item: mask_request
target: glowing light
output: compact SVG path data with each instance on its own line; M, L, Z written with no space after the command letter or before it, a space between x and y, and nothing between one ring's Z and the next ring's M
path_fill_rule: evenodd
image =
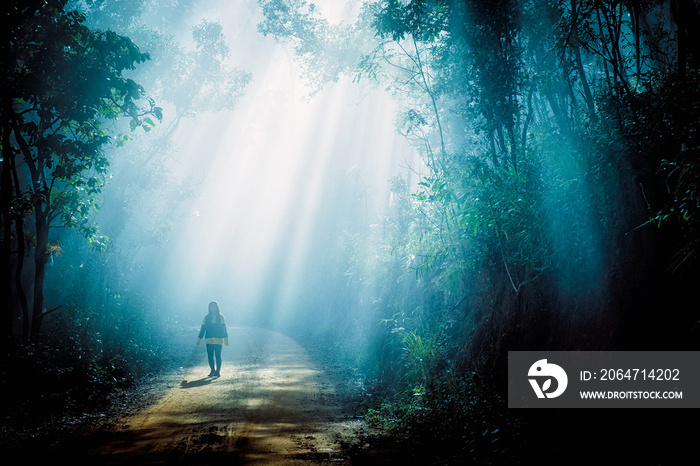
M195 213L177 238L175 249L181 253L172 255L165 282L170 283L179 306L199 306L192 310L199 314L210 298L216 297L223 307L250 312L262 305L275 307L268 311L277 312L294 305L295 294L306 285L302 272L318 246L310 242L328 228L327 235L335 234L333 218L327 218L328 210L320 207L334 199L348 200L357 193L348 191L348 187L362 182L370 195L372 212L381 213L389 199L388 180L414 152L395 131L393 125L394 104L387 96L344 80L323 91L310 102L301 101L307 90L298 78L290 53L270 39L263 38L248 26L255 19L236 16L234 24L228 24L222 19L233 16L217 11L205 13L221 19L233 54L231 60L242 68L252 71L254 79L236 111L226 114L208 115L193 123L183 123L180 131L178 169L202 184L199 193L188 210ZM375 218L362 218L369 223L377 222Z

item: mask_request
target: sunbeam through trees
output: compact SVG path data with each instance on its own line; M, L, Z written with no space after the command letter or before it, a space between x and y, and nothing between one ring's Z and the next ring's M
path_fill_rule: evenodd
M698 160L700 111L700 7L698 0L228 0L6 0L3 5L0 105L0 296L3 314L2 445L7 454L29 447L39 457L77 452L92 460L108 463L115 443L130 460L298 464L340 461L357 464L514 464L540 462L598 463L592 444L613 452L604 463L675 464L675 457L692 451L690 409L509 409L509 352L698 352L700 313L695 289L700 278L700 200ZM222 379L179 382L183 374L197 378L206 352L195 346L198 327L209 301L216 299L237 342L232 342ZM107 439L130 419L152 422L144 408L164 394L184 416L170 424L178 439L162 434L149 452L148 430L131 426L128 436ZM198 412L216 403L223 403L221 416Z

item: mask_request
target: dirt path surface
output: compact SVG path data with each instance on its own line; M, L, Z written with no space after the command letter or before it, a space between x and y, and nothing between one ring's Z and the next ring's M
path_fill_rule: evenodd
M231 346L223 348L223 365L220 378L207 377L209 369L204 355L201 364L182 376L180 381L156 403L142 412L129 417L97 447L87 453L92 462L102 464L160 464L164 463L207 464L224 461L228 464L264 464L287 465L350 462L341 449L341 443L352 438L360 426L338 405L333 384L326 374L313 364L307 352L291 338L269 330L250 328L229 328Z

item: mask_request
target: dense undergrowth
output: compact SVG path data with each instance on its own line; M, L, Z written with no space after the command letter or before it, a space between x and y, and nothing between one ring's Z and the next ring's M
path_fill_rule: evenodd
M561 160L564 155L551 138L546 138L521 162L518 175L497 168L477 167L486 183L462 177L466 161L442 173L446 183L412 195L397 182L395 204L377 253L352 255L353 278L376 286L372 308L378 319L357 336L354 362L372 382L360 405L366 421L379 432L362 440L353 450L359 459L367 459L381 450L390 462L419 458L424 464L524 464L539 459L543 451L567 456L569 464L588 464L599 460L599 451L608 450L608 460L659 464L689 453L691 432L680 424L691 421L691 413L671 410L538 410L530 413L507 408L507 352L518 350L697 350L699 313L691 297L700 269L697 257L697 220L696 135L698 101L697 74L657 76L659 88L623 98L601 96L597 121L570 141L574 153L586 155L579 160ZM443 209L469 220L434 227L424 220L430 208ZM455 185L467 193L457 204ZM495 206L481 205L480 199L494 199ZM647 451L635 450L638 444L651 445Z
M181 342L177 339L183 329L176 321L149 322L153 330L146 333L132 322L113 316L101 322L94 312L66 312L67 317L58 318L46 326L46 332L40 340L14 345L0 366L1 388L7 398L0 411L3 444L53 438L88 431L115 420L119 414L135 409L146 400L134 395L142 384L186 362L187 354L177 347Z
M331 353L353 387L347 390L358 411L376 431L348 448L359 461L381 454L395 464L411 457L425 463L514 463L556 458L562 462L663 464L691 446L694 421L688 412L595 410L521 412L507 409L507 352L521 350L697 350L700 315L695 293L700 272L700 192L699 188L700 54L697 37L700 14L696 2L514 1L365 1L353 27L332 26L306 1L259 0L264 17L260 31L294 47L300 67L316 91L345 74L386 88L401 103L396 127L418 149L424 166L392 179L390 204L371 225L354 225L320 254L328 271L306 291L310 298L291 320L317 334L305 340ZM163 363L163 349L145 308L120 302L90 275L70 286L83 292L89 282L111 303L104 313L72 312L38 343L18 347L3 369L3 383L18 403L6 405L5 420L40 424L99 405ZM122 318L116 326L104 321L106 315ZM109 270L102 262L95 271Z

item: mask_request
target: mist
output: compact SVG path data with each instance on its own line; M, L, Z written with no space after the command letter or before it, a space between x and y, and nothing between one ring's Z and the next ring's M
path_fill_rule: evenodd
M568 453L597 421L577 410L525 413L509 408L509 352L697 351L699 313L693 290L698 277L697 117L700 52L695 42L700 13L694 2L665 1L642 5L611 2L446 1L164 0L55 0L2 7L12 24L4 38L2 105L2 298L6 316L3 373L7 385L14 370L26 381L11 387L23 401L3 414L8 428L22 437L53 419L98 417L115 398L149 379L171 388L168 377L182 378L179 388L194 391L203 387L250 395L225 401L231 414L249 408L292 379L298 384L284 393L317 393L313 373L336 390L327 396L348 416L329 431L352 422L358 430L343 429L328 459L362 462L418 458L444 464L514 464L536 456L543 441L531 432L542 430L557 440L556 452ZM196 335L212 301L217 301L229 332L222 376L197 378L208 357ZM687 432L664 434L642 422L638 411L620 421L621 442L684 445ZM226 454L264 456L262 445L236 439ZM241 435L238 420L216 431L223 437ZM325 428L302 429L296 412L286 414L307 438ZM656 411L658 426L687 415ZM20 421L17 413L39 399L41 409ZM647 459L658 460L664 452L655 447Z
M180 124L173 136L175 148L165 164L172 174L193 186L193 195L178 205L179 215L165 249L143 251L138 258L143 270L135 277L135 283L162 299L161 305L175 314L198 317L210 299L217 299L239 323L280 323L301 312L301 308L312 304L313 294L335 289L335 281L342 280L342 270L329 269L343 232L360 232L370 225L379 224L388 207L390 195L389 179L416 162L415 150L394 129L396 104L382 91L367 85L353 85L348 77L328 86L312 98L306 98L309 91L289 50L256 32L256 24L261 20L254 3L202 2L191 16L182 19L181 31L167 31L177 37L186 37L189 29L205 20L221 23L231 55L226 59L254 76L234 110L203 114ZM331 298L319 296L317 306ZM99 217L110 215L103 208Z

